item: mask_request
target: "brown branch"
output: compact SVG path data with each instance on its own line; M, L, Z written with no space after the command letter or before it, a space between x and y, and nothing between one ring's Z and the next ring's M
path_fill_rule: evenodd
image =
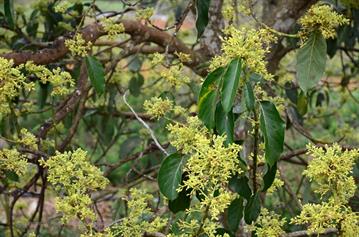
M197 66L203 62L203 61L199 54L188 47L181 41L166 32L161 31L152 27L147 26L137 21L129 20L121 20L118 22L123 24L125 29L124 33L131 35L134 41L154 43L164 48L168 47L169 52L181 52L190 55L191 59L189 62L183 63L187 66L194 70L198 74L202 76L206 75L207 73L205 69L198 69ZM69 51L65 45L65 37L61 36L53 42L52 47L32 52L32 51L11 52L11 53L0 54L0 57L14 60L14 64L17 65L24 63L28 61L32 61L36 64L48 64L64 58ZM80 32L86 41L95 42L100 37L106 33L100 24L94 23L83 28Z
M338 233L338 229L334 228L327 228L322 234L316 233L309 234L308 231L302 230L304 231L298 231L290 233L285 234L281 237L307 237L314 236L312 237L323 236L328 236L333 234L337 234Z

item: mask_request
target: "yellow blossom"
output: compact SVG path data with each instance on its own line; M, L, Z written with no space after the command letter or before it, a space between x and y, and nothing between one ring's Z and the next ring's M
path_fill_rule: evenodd
M144 192L144 191L136 189L131 189L131 195L128 201L128 216L122 219L121 223L118 224L113 227L113 232L115 236L122 235L120 236L124 236L143 237L144 232L151 233L157 232L166 226L167 220L159 217L155 217L155 215L148 206L148 201L152 200L153 196Z
M173 102L170 100L166 98L164 99L157 97L153 97L149 100L146 100L144 103L144 109L145 109L147 114L151 116L152 118L156 118L158 119L162 117L173 108Z
M66 95L70 93L74 87L75 83L70 73L62 70L60 68L56 68L51 71L49 69L42 65L36 65L32 62L30 61L25 64L25 68L28 72L29 73L33 74L40 79L41 83L45 84L47 83L51 83L53 87L51 94L53 96L61 96Z
M149 8L141 9L137 10L136 13L136 18L140 20L148 20L154 13L154 9L150 7Z
M107 33L108 37L111 39L115 39L117 36L125 31L124 25L121 23L116 23L113 19L109 18L103 18L101 21L102 24L104 29Z
M3 171L11 171L15 172L19 176L24 174L27 169L27 163L26 158L15 149L3 149L1 150L0 151L0 178L2 175Z
M160 76L162 77L173 86L180 86L182 85L190 82L190 79L186 76L183 75L183 65L181 64L177 64L179 65L174 65L169 67L169 68L162 71L161 70Z
M253 72L261 75L266 79L272 78L272 75L267 71L266 66L265 59L266 55L269 51L269 44L276 40L275 36L266 29L251 29L244 27L238 29L233 26L229 26L231 27L226 28L224 32L226 36L223 41L222 45L222 49L223 53L219 56L215 56L212 60L210 67L210 70L213 70L219 67L223 67L227 65L232 59L239 58L243 59L243 64Z
M76 56L85 57L90 49L91 49L92 44L91 42L87 42L83 39L82 34L78 33L74 36L74 38L73 39L69 39L65 40L65 45L70 51L73 56Z
M26 82L26 78L21 72L22 66L14 67L14 64L12 60L8 60L4 58L0 57L0 113L6 114L10 112L10 101L19 95L19 91L22 87L28 91L34 90L35 84L32 82Z
M65 197L59 197L56 202L56 208L58 211L63 213L62 221L66 223L66 222L75 217L79 218L83 221L94 221L95 215L91 207L92 202L88 192L100 189L104 189L108 183L108 180L102 176L101 171L95 166L89 163L87 156L87 152L80 149L73 152L66 152L62 153L56 152L56 154L45 161L43 160L40 161L41 165L48 168L48 180L55 188L58 192L65 193Z
M255 232L257 237L278 237L282 236L285 232L284 233L283 227L286 221L285 219L280 218L280 216L272 211L268 211L266 208L262 208L259 216L255 223L249 226L248 229Z
M165 58L164 54L161 54L157 52L153 54L153 59L152 57L151 65L154 66L162 64L164 62L164 58Z
M337 13L333 11L332 6L326 5L314 4L308 11L304 16L299 19L299 23L302 27L300 34L305 40L311 32L319 30L325 39L331 38L335 38L336 34L336 28L339 26L344 25L349 23L349 20L342 15Z
M337 144L330 146L325 146L326 149L312 145L308 145L308 149L311 156L313 156L313 160L309 164L304 173L311 181L315 181L318 185L315 191L323 196L329 192L337 202L345 202L354 195L356 188L355 182L352 176L350 176L354 164L359 157L359 150L350 150L342 151L342 148Z
M37 150L37 140L35 136L26 129L24 128L22 128L20 132L21 138L19 139L18 140L19 143L23 145L28 147L33 150Z

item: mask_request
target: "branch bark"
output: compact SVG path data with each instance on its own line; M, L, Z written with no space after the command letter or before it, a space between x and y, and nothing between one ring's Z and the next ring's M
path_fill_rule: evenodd
M117 23L122 23L125 29L125 33L130 35L136 41L154 43L164 48L168 47L168 52L181 52L190 55L191 59L189 62L183 63L192 69L196 73L204 77L207 73L205 69L199 69L198 66L204 61L200 55L195 51L186 46L184 43L175 37L168 33L143 24L137 21L129 20L121 20ZM47 64L55 62L65 57L69 51L65 45L65 40L70 36L62 36L54 41L51 47L36 51L23 51L0 54L0 57L13 60L15 65L19 65L28 61L32 61L36 64ZM83 28L80 32L86 41L95 42L100 37L106 34L106 33L101 25L97 23L94 23Z

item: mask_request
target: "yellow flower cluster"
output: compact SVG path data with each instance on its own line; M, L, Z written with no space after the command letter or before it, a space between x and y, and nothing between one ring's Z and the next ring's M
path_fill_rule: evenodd
M276 176L271 186L267 191L267 194L271 194L275 192L278 188L282 187L284 184L283 180L281 180L279 176Z
M166 98L164 99L157 97L152 97L150 100L146 100L144 103L144 109L145 109L147 114L151 116L152 118L156 118L158 119L162 117L173 109L173 101L170 100Z
M350 208L346 206L348 200L355 194L356 186L353 177L351 176L352 168L359 156L359 150L343 151L337 143L332 146L325 146L325 149L311 145L308 146L308 150L313 157L313 159L309 164L306 171L304 173L310 180L315 181L318 185L315 191L323 196L329 195L328 201L323 202L319 204L305 204L300 215L292 219L291 223L298 224L304 224L309 225L308 230L311 234L315 232L319 234L324 232L326 228L338 228L340 231L340 236L347 237L357 236L359 232L359 216L357 212L352 212Z
M159 65L163 63L165 58L164 54L162 54L157 52L152 55L153 57L151 61L151 65L154 66Z
M182 52L175 52L175 54L182 63L189 62L191 61L191 56L188 54L186 54Z
M27 147L28 147L33 150L37 150L37 140L35 136L26 129L24 128L22 128L20 132L20 134L21 138L19 139L18 140L19 143Z
M167 219L162 219L158 216L156 217L149 207L147 203L152 200L153 200L153 196L151 194L147 194L142 190L135 189L131 189L131 196L128 202L128 216L122 219L121 223L114 226L113 229L114 236L124 236L143 237L144 232L151 233L158 232L167 225Z
M330 146L325 146L326 149L312 145L308 145L309 153L313 156L313 160L309 164L304 173L311 181L315 181L318 185L315 191L323 196L328 193L338 202L344 202L354 195L356 188L354 178L351 176L352 168L359 157L359 150L342 151L342 148L337 144Z
M277 214L272 211L268 211L266 208L262 208L259 216L255 223L249 226L248 227L249 230L255 232L257 237L279 237L283 235L285 233L283 229L282 229L286 222L285 218L281 219L280 215Z
M221 136L211 135L198 118L199 117L188 117L185 125L177 123L168 125L169 135L169 139L172 145L180 152L189 156L183 171L189 175L178 190L185 189L191 190L191 194L197 193L204 197L199 204L199 209L203 211L208 209L212 221L216 221L219 214L223 212L229 205L231 201L235 198L235 195L229 192L226 188L231 176L241 171L239 164L238 154L240 150L240 146L234 143L230 144L227 147L223 145L227 137Z
M65 0L66 1L61 1L54 7L54 11L58 13L65 13L67 9L71 6L71 3L70 2Z
M26 78L20 71L23 67L23 65L14 68L14 64L12 60L8 60L4 58L0 57L0 113L6 114L10 112L10 104L11 100L18 96L20 88L23 88L29 91L33 90L36 85L32 82L26 82Z
M184 74L183 69L183 65L181 62L180 64L174 65L166 69L161 71L160 76L163 78L173 86L176 87L178 87L182 85L190 82L190 79L186 76Z
M48 168L48 181L55 186L56 191L64 193L66 195L57 199L56 206L57 210L63 213L62 221L66 223L72 218L78 216L83 222L88 220L93 221L95 218L95 213L88 207L92 204L88 191L91 191L99 189L104 189L108 183L107 179L103 177L101 171L90 163L87 158L87 152L80 149L75 150L77 151L61 153L56 152L56 154L45 161L44 160L40 161L43 166Z
M83 37L82 34L78 33L74 36L74 38L73 39L69 39L65 40L65 45L70 51L73 56L76 56L85 57L90 49L91 49L92 43L90 42L86 42Z
M154 13L154 9L150 7L148 8L136 10L136 18L139 20L148 20Z
M117 36L125 31L125 28L123 24L121 23L116 23L113 19L109 18L103 18L101 21L103 27L105 31L106 31L109 38L110 39L115 39Z
M300 215L290 221L294 224L303 224L308 225L308 233L323 233L328 228L339 228L341 232L340 236L345 237L351 237L356 236L359 232L359 217L358 213L352 212L350 209L336 203L332 200L328 202L324 202L320 204L308 204L304 205Z
M266 79L271 79L272 75L268 72L266 68L265 57L269 50L269 44L277 39L272 33L265 29L253 29L242 27L238 29L233 26L230 26L223 31L226 35L223 41L222 45L222 49L223 53L219 56L215 56L212 61L210 66L210 70L213 70L219 67L223 67L227 65L231 60L237 58L241 58L244 64L251 72L259 74Z
M342 15L337 13L333 10L331 6L327 5L314 4L308 11L304 16L299 19L299 23L302 27L300 34L302 38L306 39L310 33L319 30L325 39L331 38L335 38L336 34L336 27L349 23L349 20Z
M1 150L0 151L0 178L2 175L3 171L10 171L14 172L19 176L24 174L27 169L27 163L26 158L15 149L3 149Z
M29 73L33 74L40 79L40 80L43 84L50 83L52 84L53 88L51 94L53 96L60 96L69 94L72 90L75 84L75 83L69 72L63 71L59 68L53 69L52 71L42 65L36 65L32 62L30 61L25 64L26 69Z

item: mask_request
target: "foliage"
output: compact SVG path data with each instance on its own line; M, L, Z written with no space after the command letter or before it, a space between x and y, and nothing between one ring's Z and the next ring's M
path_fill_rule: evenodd
M270 4L262 1L202 0L176 1L126 1L34 0L30 7L23 7L18 1L4 0L0 18L0 236L89 236L104 237L153 236L212 237L250 236L267 237L319 235L353 237L359 234L358 194L359 160L358 86L359 70L359 11L357 1L284 1L280 4Z

